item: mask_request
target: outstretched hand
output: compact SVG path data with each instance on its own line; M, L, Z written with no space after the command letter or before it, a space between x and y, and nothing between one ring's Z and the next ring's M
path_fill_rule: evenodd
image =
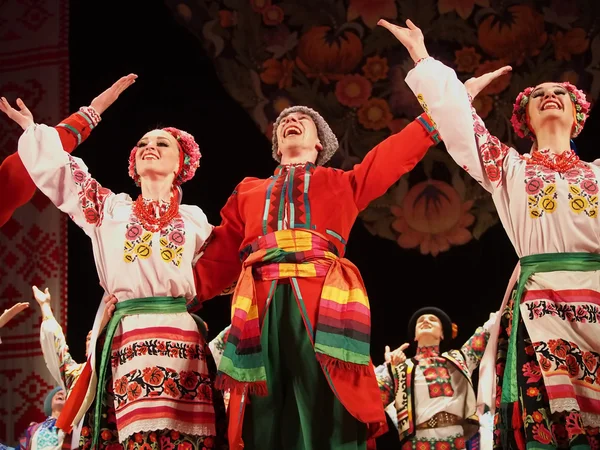
M14 305L9 309L5 309L0 318L0 329L5 325L11 320L18 314L23 311L29 307L29 303L25 302L21 302Z
M47 288L43 291L39 290L36 285L32 286L32 290L34 295L34 297L40 306L44 304L49 304L51 300L51 296L49 292L49 289Z
M474 98L486 87L496 79L508 73L512 70L512 66L505 66L491 72L486 73L478 77L471 78L464 83L464 85L469 95Z
M404 355L404 350L409 347L410 343L403 343L397 350L391 351L389 346L385 346L385 352L384 356L386 364L391 364L394 366L404 363L407 359L405 353Z
M107 89L98 96L92 100L90 106L94 108L98 114L102 115L108 107L114 103L122 92L134 83L137 78L137 74L129 74L129 75L122 77L109 88Z
M407 49L414 62L429 56L424 43L424 37L422 31L410 20L406 21L407 28L392 24L384 19L379 19L378 24L392 33Z
M18 124L23 130L27 129L30 125L34 123L33 115L32 114L21 99L17 97L16 103L19 108L19 110L12 107L5 97L0 97L0 111L4 112L7 116Z

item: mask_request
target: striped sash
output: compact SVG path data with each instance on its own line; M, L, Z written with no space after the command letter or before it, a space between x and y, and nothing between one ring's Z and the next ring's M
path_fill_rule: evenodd
M327 238L315 231L293 229L273 232L259 238L251 247L251 252L244 262L232 302L231 328L219 369L217 384L218 389L233 389L241 393L245 392L258 395L267 395L266 376L260 337L260 321L254 283L255 277L264 280L277 280L287 278L326 277L321 295L314 339L314 347L320 364L367 372L370 368L370 308L363 282L358 269L347 259L338 257L335 247Z

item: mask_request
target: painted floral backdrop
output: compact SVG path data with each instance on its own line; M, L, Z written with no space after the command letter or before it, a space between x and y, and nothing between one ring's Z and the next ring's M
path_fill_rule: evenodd
M600 45L598 16L600 3L595 0L508 1L494 0L166 0L175 16L200 39L213 59L219 76L230 95L244 107L267 137L271 137L273 122L281 110L290 105L305 104L318 110L330 124L340 140L341 147L332 164L345 169L360 161L369 150L392 133L397 132L422 111L403 79L414 64L406 51L387 30L375 25L380 17L402 24L408 17L423 30L429 53L454 68L463 81L511 63L514 72L491 84L475 99L474 106L491 131L505 142L527 150L526 142L517 142L509 123L513 101L523 88L547 80L569 80L587 92L594 102L600 91ZM428 152L423 162L362 214L361 218L372 233L395 241L402 247L433 255L478 238L498 220L490 196L453 162L440 145Z

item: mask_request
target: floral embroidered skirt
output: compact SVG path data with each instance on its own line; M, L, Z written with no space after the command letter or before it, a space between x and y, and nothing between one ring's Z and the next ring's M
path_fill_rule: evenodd
M585 365L584 360L575 343L565 339L550 340L546 342L532 342L524 322L522 314L517 324L516 380L519 391L519 400L507 408L501 408L502 387L504 379L509 338L513 324L513 312L514 300L511 300L502 313L496 361L496 405L494 440L494 448L503 449L587 449L600 449L600 437L599 428L595 426L586 426L581 413L577 408L552 413L547 390L544 382L543 371L550 371L552 365L558 364L558 369L571 374L571 378L576 378L578 373L585 377L579 365ZM596 364L595 377L599 376L598 369ZM574 339L573 332L569 338Z
M210 351L192 316L187 313L168 314L144 314L127 316L123 318L112 342L111 367L106 382L106 395L104 399L96 399L86 415L80 443L84 450L92 445L93 418L96 401L102 401L102 414L100 425L99 447L108 450L118 450L123 444L128 450L151 449L201 450L226 447L226 417L221 393L213 388L216 368Z
M465 440L462 433L442 438L436 438L414 437L408 440L402 445L401 450L462 450L466 448Z

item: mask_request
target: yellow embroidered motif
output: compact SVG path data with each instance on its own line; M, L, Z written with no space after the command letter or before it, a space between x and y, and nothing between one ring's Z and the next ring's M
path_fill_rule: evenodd
M598 215L598 195L595 194L598 190L597 184L593 181L587 181L583 180L579 185L569 184L569 203L571 210L577 214L584 213L591 218L596 218Z
M185 241L185 232L183 220L175 220L169 227L161 232L161 237L159 241L160 245L160 253L162 260L168 263L172 263L179 268L183 254Z
M429 112L429 109L426 103L422 94L418 94L417 97L417 99L424 111L425 112L426 112L434 127L437 128L437 126L435 122L431 116Z
M152 241L153 233L143 229L142 225L133 221L129 224L128 224L126 228L124 247L124 261L128 263L134 262L137 258L146 259L150 257L152 253Z

